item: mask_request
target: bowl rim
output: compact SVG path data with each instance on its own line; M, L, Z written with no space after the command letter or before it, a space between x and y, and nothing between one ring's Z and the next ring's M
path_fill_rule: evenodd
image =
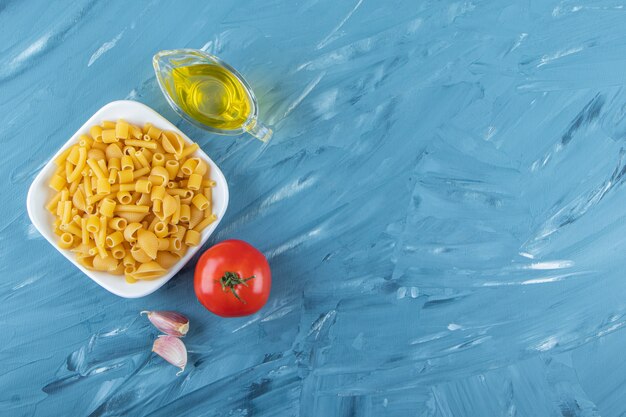
M123 277L111 275L105 272L88 270L77 262L73 253L68 250L61 249L43 229L47 227L43 222L41 212L48 213L45 207L38 208L34 206L34 194L42 182L46 181L46 172L60 153L75 143L78 136L85 133L93 125L107 119L106 112L120 106L124 107L131 106L148 115L145 122L149 122L159 125L165 125L164 129L176 131L189 144L195 143L175 125L149 106L134 100L116 100L106 104L99 109L79 128L60 147L41 168L29 187L26 200L27 211L31 222L42 236L59 252L75 266L93 281L111 293L124 298L138 298L146 296L156 291L176 275L201 248L217 227L227 211L229 200L229 192L227 180L218 165L200 148L191 155L200 157L211 165L211 176L219 185L223 185L223 207L215 222L203 230L200 244L189 249L183 258L171 267L165 275L155 280L142 281L132 284L124 282L129 289L134 288L132 292L122 291L106 282L98 275L103 274L123 280ZM144 286L143 291L138 291L138 284Z

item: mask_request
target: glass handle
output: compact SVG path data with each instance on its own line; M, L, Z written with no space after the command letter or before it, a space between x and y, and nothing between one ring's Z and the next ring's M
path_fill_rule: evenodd
M271 128L257 121L256 121L248 127L247 131L256 138L263 142L267 142L272 136L273 132Z

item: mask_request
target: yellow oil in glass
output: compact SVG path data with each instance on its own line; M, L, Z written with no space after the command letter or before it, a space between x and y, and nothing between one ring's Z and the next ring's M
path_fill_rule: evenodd
M220 66L212 64L199 64L183 67L173 68L171 76L172 82L167 88L169 94L179 107L196 120L208 126L218 129L230 130L239 129L249 119L252 108L251 102L245 86L231 73L226 69Z

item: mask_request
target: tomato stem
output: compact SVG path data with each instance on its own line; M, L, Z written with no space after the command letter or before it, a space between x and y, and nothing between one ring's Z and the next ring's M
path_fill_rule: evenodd
M256 277L253 275L247 278L242 279L238 273L234 272L227 272L217 281L219 281L224 292L230 291L238 300L244 304L247 304L245 300L243 300L237 293L235 288L239 285L243 285L249 287L247 281L251 280Z

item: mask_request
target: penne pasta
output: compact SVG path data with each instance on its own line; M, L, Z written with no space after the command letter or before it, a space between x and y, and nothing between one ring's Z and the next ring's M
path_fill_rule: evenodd
M161 152L157 152L153 154L152 159L152 167L164 167L165 163L165 159L163 154Z
M194 173L192 173L189 177L188 181L186 183L186 187L190 190L196 191L199 190L202 184L202 176L198 174Z
M92 158L87 158L87 163L95 175L97 179L106 179L104 173L98 164L96 159Z
M62 233L58 242L59 246L63 249L67 249L71 248L73 243L74 243L74 237L72 234L68 233Z
M148 180L146 180L140 179L142 180L137 180L135 183L135 188L134 186L135 191L142 193L150 193L152 187L152 183Z
M148 159L145 152L140 151L136 151L135 153L135 157L138 160L142 167L148 167L150 166L150 162L148 162Z
M90 128L90 134L93 139L97 142L101 142L102 140L102 127L98 126L99 125L95 125Z
M103 199L102 203L100 205L100 214L108 218L112 218L113 216L116 205L115 201L108 197Z
M52 213L55 213L59 202L61 199L61 193L57 193L46 205L46 209Z
M107 236L106 235L105 242L107 247L112 248L119 245L124 241L124 237L122 233L119 231L117 231Z
M193 173L196 168L198 164L199 159L197 158L190 158L181 165L180 169L185 176L189 176Z
M56 191L59 192L63 189L67 183L67 181L65 177L57 174L55 174L49 182L49 186Z
M106 130L102 130L102 142L106 144L115 143L113 142L117 142L120 140L116 137L116 133L115 129L104 129Z
M151 169L149 178L151 182L155 185L163 186L169 182L169 173L165 167L161 166L156 166Z
M121 205L129 205L132 201L132 197L130 193L126 191L119 191L116 195L117 198Z
M166 170L168 171L170 179L175 178L178 174L179 169L180 165L178 161L174 160L167 160L165 163Z
M200 232L201 231L216 220L217 218L214 213L209 216L204 218L201 222L196 225L196 226L192 229Z
M180 207L180 211L179 218L181 222L188 223L190 220L190 216L191 211L190 209L190 205L186 204L181 204Z
M117 205L115 208L115 212L121 212L119 211L126 212L146 213L150 210L148 206L136 205Z
M115 137L119 140L124 140L128 139L129 135L129 124L125 121L120 119L116 122L115 129Z
M199 209L195 206L190 206L190 218L188 223L190 228L193 228L204 219L204 211Z
M82 238L82 233L80 227L72 223L67 223L69 224L62 224L60 225L60 229L65 232L68 232L79 238Z
M156 143L151 141L142 140L134 139L129 139L125 141L127 145L145 148L152 149L156 149L157 147Z
M116 246L111 248L111 254L114 259L121 260L126 256L126 251L122 244Z
M126 219L119 217L113 217L115 218L111 218L108 222L108 226L114 230L123 231L126 227L128 223Z
M57 166L62 167L64 166L66 161L69 154L72 150L71 146L60 153L54 160L54 162Z
M154 126L150 124L147 129L144 133L152 140L157 140L161 135L162 134L162 130L157 128Z
M184 242L187 246L198 246L201 240L201 236L200 232L197 231L192 229L188 229L190 230L187 230L185 235Z
M178 159L182 159L193 153L197 150L199 149L199 147L197 143L195 143L185 148L178 157Z
M87 219L83 217L82 219L81 217L81 241L83 245L88 245L89 241L89 233L86 227L87 223Z
M121 169L124 171L130 170L132 172L135 168L135 164L134 166L133 159L128 155L123 155L121 158Z
M209 203L207 197L202 194L198 194L194 196L192 200L192 204L197 208L201 210L205 210L208 207Z
M130 136L135 139L142 139L143 135L142 129L137 126L133 125L130 125Z
M134 171L133 174L134 178L138 178L149 173L150 172L150 168L148 167L143 167Z

